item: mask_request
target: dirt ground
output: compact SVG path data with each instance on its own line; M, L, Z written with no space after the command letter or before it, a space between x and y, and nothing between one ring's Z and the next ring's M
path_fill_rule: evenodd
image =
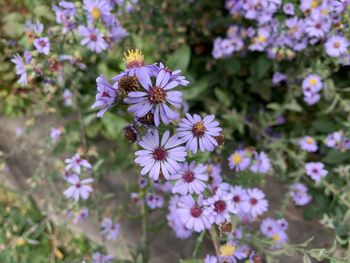
M43 136L47 136L51 126L56 126L60 124L64 124L64 121L54 116L40 118L28 138L30 147L20 150L15 154L8 157L7 161L10 171L0 173L1 180L12 187L22 191L28 188L28 179L33 174L38 163L37 146L37 141ZM81 224L77 225L67 224L72 230L79 233L83 233L96 242L101 244L106 245L108 252L118 258L130 258L129 247L133 248L140 238L141 226L136 222L122 222L122 227L121 234L117 241L105 243L101 238L99 234L99 225L97 219L93 216ZM291 206L287 208L288 214L286 218L289 223L288 235L291 243L300 243L313 236L312 247L324 248L331 246L332 238L331 232L322 227L318 222L305 221L302 216L302 209ZM171 231L167 227L161 231L150 236L150 254L152 263L177 262L179 258L184 258L190 256L195 240L183 241L175 239ZM19 145L19 140L16 136L15 129L19 126L23 126L24 119L11 120L0 116L0 149L5 155ZM287 190L277 179L270 177L268 180L264 189L270 203L269 216L275 217L274 210L280 207L282 198ZM58 224L66 224L67 220L55 205L52 197L50 191L43 191L40 193L34 193L34 198L42 209L50 214L53 220ZM104 182L97 187L96 192L102 192L112 190L119 194L116 197L127 198L128 193L123 192L124 186L124 182L120 178L129 178L136 181L136 177L123 175L113 174L109 174ZM298 263L303 261L300 257L282 257L279 262L292 263ZM151 223L157 223L157 216L159 219L159 213L152 214ZM212 249L210 243L207 243L204 250L211 251ZM131 171L126 173L132 175Z

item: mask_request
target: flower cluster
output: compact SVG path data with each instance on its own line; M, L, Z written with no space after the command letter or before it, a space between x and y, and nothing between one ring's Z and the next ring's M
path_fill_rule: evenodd
M255 51L265 51L271 59L292 59L296 52L301 52L310 46L323 45L325 54L331 57L347 56L349 43L344 34L342 28L344 15L346 12L349 2L340 0L331 1L325 0L318 1L302 0L299 5L291 2L283 4L281 0L272 0L260 1L252 0L244 1L226 0L226 6L235 21L240 21L241 17L250 22L250 26L242 26L242 22L230 26L227 31L225 38L218 37L214 42L214 48L212 53L215 58L221 58L230 56L234 53L238 52L242 53L246 50Z
M342 151L349 150L350 148L350 139L345 136L343 131L337 131L330 134L326 137L325 142L326 146L330 148L334 148Z
M125 29L121 26L119 21L113 13L116 4L114 1L100 0L84 0L82 8L81 6L69 1L62 1L57 5L52 6L56 16L56 22L62 26L62 33L65 34L76 31L81 38L80 44L87 47L90 50L99 53L111 46L112 43L116 43L123 39L128 34ZM85 16L83 18L79 15L82 11ZM86 24L82 23L82 19L86 21ZM118 3L118 5L123 5L123 3Z
M82 167L88 171L92 171L92 167L90 163L86 160L81 158L79 154L75 154L72 158L64 160L66 164L65 171L65 179L70 186L64 191L65 198L71 198L78 202L80 199L87 200L90 194L93 190L90 184L94 181L92 178L88 178L82 179L80 178Z
M270 171L271 167L271 163L266 153L264 152L260 152L260 153L255 150L251 148L247 148L242 150L237 150L232 154L228 157L228 160L230 169L234 170L237 172L241 172L246 170L249 168L251 172L256 173L266 174Z
M312 199L312 197L308 194L308 190L307 186L301 183L295 183L291 185L290 190L290 195L295 205L299 206L303 206L309 203Z
M303 80L302 85L302 89L304 96L304 101L309 105L313 105L317 103L320 99L320 96L319 91L323 88L323 84L321 79L318 75L314 74L310 74Z
M286 231L288 227L288 222L283 218L276 220L275 220L271 218L266 218L261 222L260 226L260 230L263 235L267 237L272 239L273 242L272 247L275 248L279 248L285 243L288 241L288 237L286 233Z
M116 240L119 234L120 228L120 224L112 221L112 219L108 218L104 218L101 223L101 234L106 237L107 240Z

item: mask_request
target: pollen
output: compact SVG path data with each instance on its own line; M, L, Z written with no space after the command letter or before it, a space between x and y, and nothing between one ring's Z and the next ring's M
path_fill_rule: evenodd
M341 46L340 41L339 43L338 41L334 43L333 46L335 48L339 48Z
M236 163L236 165L241 163L243 158L242 157L240 154L237 153L232 155L232 160L235 165Z
M124 53L124 61L127 68L135 68L140 67L144 65L144 57L142 53L139 49L134 49L136 50L131 49Z
M101 15L101 12L99 8L95 7L94 7L91 12L92 16L95 20L99 19Z
M198 137L202 137L204 134L206 129L203 122L200 121L200 122L195 123L192 128L192 132L194 136Z
M309 137L307 138L306 139L306 143L309 144L313 144L315 141L313 138Z
M226 257L233 256L233 255L235 251L235 246L228 244L224 244L226 245L221 245L219 249L220 251L220 255L224 257Z
M312 10L313 9L314 9L318 7L319 3L319 1L315 0L313 1L312 2L310 6Z
M266 42L267 38L264 36L260 35L260 37L259 35L257 39L259 43L263 43Z
M166 100L166 92L161 88L156 86L156 87L151 88L149 91L149 101L153 104L157 104L164 103Z
M317 83L317 79L312 78L312 79L309 80L309 84L313 86L315 86Z
M279 234L276 233L272 235L273 240L277 242L278 240L279 242L280 238Z

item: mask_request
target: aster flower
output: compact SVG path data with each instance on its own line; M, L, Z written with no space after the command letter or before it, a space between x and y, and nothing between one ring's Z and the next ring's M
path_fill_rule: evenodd
M284 244L288 242L288 237L286 233L285 232L278 229L274 234L273 232L272 239L273 243L271 247L271 248L276 249L283 247L283 243Z
M235 206L237 210L237 211L241 211L243 209L242 206L243 201L244 201L248 199L248 197L247 193L245 189L238 185L231 187L230 191L232 195L232 201Z
M162 74L166 75L166 78L169 78L169 81L176 81L180 84L178 85L187 86L188 86L190 81L186 80L185 76L183 76L179 73L181 73L181 70L178 70L172 71L168 68L162 63L160 61L159 66L159 71L162 71Z
M97 117L102 117L105 112L110 108L112 107L116 100L117 96L117 91L116 91L105 77L101 75L96 80L97 85L97 89L96 102L90 107L94 109L103 107L102 108L97 114Z
M86 160L81 158L79 154L75 154L71 159L67 159L65 160L66 166L66 170L70 170L70 169L74 171L79 174L80 174L81 170L81 167L83 167L87 169L87 170L91 170L92 168L91 164Z
M268 210L268 202L265 198L265 194L260 190L256 188L251 188L253 189L247 189L247 191L248 199L246 200L242 203L243 211L247 213L249 213L254 217L260 216L261 215Z
M64 34L73 29L74 29L75 25L74 21L73 21L76 14L76 8L74 4L74 3L66 1L60 1L57 6L55 4L52 9L55 13L56 18L56 22L63 25L62 33Z
M172 190L173 193L178 193L182 195L191 194L195 193L199 195L201 193L205 190L206 186L205 182L208 180L208 176L206 173L206 167L202 165L197 165L194 161L189 164L187 163L180 164L180 169L170 178L176 181L175 185Z
M261 233L267 237L272 237L273 234L278 230L279 226L277 222L273 219L268 217L263 220L260 225L260 229Z
M178 86L179 82L174 80L170 81L170 75L163 69L161 69L156 76L156 82L154 86L149 75L145 74L142 77L139 75L138 80L145 90L146 91L137 91L128 93L128 96L124 100L125 103L134 105L129 106L128 111L135 113L135 117L141 118L151 111L154 115L154 122L156 126L160 126L160 119L165 125L169 124L170 120L176 120L179 114L168 106L170 105L178 109L182 107L182 92L178 91L169 91ZM139 74L144 74L140 70Z
M247 253L236 244L235 243L231 241L232 242L227 242L226 244L219 246L220 256L219 255L220 262L230 262L235 263L247 257Z
M153 193L147 193L146 198L146 202L147 206L151 209L161 208L164 204L164 200L163 196Z
M79 212L75 217L72 222L73 224L77 224L77 223L82 221L86 219L89 215L89 210L86 208L85 208L80 211Z
M287 81L288 80L288 76L287 75L280 72L275 72L273 75L272 79L272 83L275 84L279 84L284 81Z
M113 85L116 89L119 85L119 81L124 77L131 76L135 76L138 80L140 82L145 79L146 74L150 77L156 77L159 71L159 67L156 65L145 65L144 62L144 57L142 53L139 49L134 49L136 50L131 49L124 53L124 62L127 68L127 69L113 78L114 83Z
M250 170L255 173L258 173L265 174L269 172L271 168L271 164L269 159L266 153L265 152L261 152L259 153L255 153L254 156L255 157L252 161L252 166L251 164Z
M208 151L212 151L218 146L218 142L215 139L216 136L219 136L222 129L219 126L219 122L214 120L215 116L213 115L209 115L203 118L195 113L193 116L186 112L186 118L182 118L177 129L178 134L186 143L186 148L190 150L194 153L197 153L198 146L201 152Z
M224 39L220 37L214 40L214 45L212 53L212 56L216 59L228 57L232 55L232 54L235 50L234 42L230 39ZM241 43L243 44L242 40Z
M140 140L139 145L145 150L140 150L135 153L136 156L139 156L134 161L144 168L141 171L141 175L149 174L150 178L154 180L158 180L160 175L164 176L165 179L170 179L170 175L173 174L180 169L179 162L184 162L187 155L185 147L179 146L182 142L177 135L170 137L169 131L165 131L160 142L159 134L157 130L152 130Z
M48 38L46 37L43 37L35 39L33 43L38 52L43 54L48 55L50 51L50 43Z
M187 195L181 197L178 202L177 206L178 206L177 210L176 210L182 223L186 226L187 229L192 230L196 232L200 232L211 227L207 214L205 211L206 208L203 205L203 199L200 195L196 202L191 195Z
M186 228L184 223L180 220L179 216L176 210L177 208L177 204L180 198L181 197L177 195L173 195L170 200L169 203L169 212L167 216L168 225L172 228L174 232L176 237L180 239L185 239L189 238L192 234L192 231Z
M204 263L217 263L219 262L217 257L212 255L207 254L205 258L204 259Z
M295 14L294 5L291 3L287 3L283 5L283 12L288 15L293 15Z
M63 98L65 107L66 106L72 106L73 102L72 99L73 95L71 91L69 89L65 89L63 93Z
M314 181L319 182L323 176L324 178L328 173L329 172L325 169L324 168L324 164L320 162L310 162L305 165L305 170L307 175L311 177Z
M94 51L97 53L99 53L106 49L107 49L108 46L106 42L103 37L103 35L99 30L92 27L87 28L83 26L79 26L78 30L78 34L83 37L83 38L80 43L82 46L86 45L89 50Z
M230 169L233 169L238 172L243 171L247 169L251 163L251 158L247 156L247 154L246 150L236 150L234 153L229 156L228 160Z
M338 57L347 53L347 51L349 44L348 40L345 37L341 36L331 36L324 45L325 47L326 54L332 57Z
M102 222L101 223L101 235L105 236L108 240L116 240L119 234L120 230L120 223L113 222L112 219L108 218L104 218Z
M31 20L27 20L25 24L25 28L26 32L32 32L37 34L41 34L43 32L44 26L40 21L38 21L35 23L34 24Z
M73 174L67 178L67 182L72 185L64 191L65 198L73 198L76 202L77 200L78 202L81 197L84 201L85 200L89 197L90 194L93 190L91 186L89 184L95 181L91 178L80 180L78 176L74 174Z
M310 74L303 80L302 85L303 92L306 97L310 96L318 92L322 89L323 85L321 78L318 75L314 74Z
M286 231L288 228L288 221L286 219L282 218L280 220L279 218L276 222L278 226L281 231Z
M92 254L92 263L112 263L113 261L113 256L101 254L100 252L96 252Z
M290 188L290 194L295 204L295 205L302 206L303 206L309 203L312 199L312 198L308 193L308 189L305 184L299 183L294 183Z
M20 78L18 81L18 83L22 85L26 85L28 84L27 73L23 60L19 54L15 54L11 60L11 62L15 64L16 66L16 74L20 76Z
M319 39L324 37L326 33L330 31L331 25L331 24L328 19L324 19L320 16L311 16L305 20L305 31L308 36L312 38Z
M343 132L339 131L337 131L330 134L326 137L325 142L326 146L331 147L329 148L334 148L340 146L344 138Z
M318 149L317 142L310 136L306 136L299 140L299 145L301 149L306 151L309 152L316 152Z
M312 95L306 96L304 97L304 101L310 106L314 105L320 100L321 96L317 93L313 94L310 94Z
M207 214L211 223L220 224L226 221L230 221L230 215L232 214L236 214L237 210L233 202L233 194L227 192L220 189L218 189L213 196L204 201L204 204L208 206L208 208L205 213Z
M60 137L62 133L61 128L58 128L52 127L50 131L50 136L53 141L57 141Z
M92 22L101 18L105 19L111 15L111 6L108 0L84 0L83 5L84 10L86 11L90 22Z

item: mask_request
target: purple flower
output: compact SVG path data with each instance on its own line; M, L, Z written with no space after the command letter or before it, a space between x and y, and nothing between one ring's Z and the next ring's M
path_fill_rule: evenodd
M215 256L214 256L207 254L205 258L204 259L204 263L218 263L218 258Z
M310 136L306 136L299 140L299 145L301 149L306 151L309 152L316 152L318 149L317 142Z
M178 193L182 195L191 194L195 193L198 195L202 193L205 190L206 186L205 182L208 180L208 176L206 173L206 167L202 165L197 165L194 161L189 164L187 163L180 164L180 169L170 178L176 181L175 185L172 190L173 193Z
M328 147L333 148L340 146L344 138L343 132L339 131L337 131L328 135L325 140L325 143Z
M63 93L63 98L65 107L66 106L72 106L73 102L72 99L73 95L71 91L69 89L65 89Z
M260 190L256 188L252 188L254 189L247 189L247 191L248 199L244 201L242 205L243 209L243 211L250 214L254 217L260 216L261 215L268 210L268 203L266 199L265 198L265 194Z
M53 8L52 8L55 13L56 17L56 22L59 24L63 24L64 28L62 30L62 34L66 33L71 30L74 29L75 25L73 20L76 14L76 8L74 3L66 1L60 1L58 5L59 6L53 6Z
M65 160L66 166L66 170L70 170L71 169L77 173L80 174L81 170L81 167L85 167L87 170L91 170L92 168L91 164L86 160L85 159L81 159L79 154L75 154L71 159L67 159Z
M163 196L153 193L147 193L146 198L146 203L150 209L152 209L161 208L164 204L164 200Z
M73 174L67 178L67 182L72 185L64 191L65 198L72 198L76 200L74 201L78 201L81 197L84 201L85 200L89 197L90 194L93 190L91 186L89 184L93 182L93 179L91 178L80 180L78 176L74 174Z
M96 80L97 85L97 89L96 102L90 107L94 109L103 107L102 108L97 114L97 117L102 117L105 112L110 108L112 107L115 102L117 98L117 91L116 91L105 77L101 75Z
M286 231L288 228L288 223L286 219L282 218L280 220L279 218L276 222L278 226L281 231Z
M83 37L83 38L80 43L82 45L87 45L88 50L94 51L97 53L99 53L106 49L107 49L108 46L106 42L103 37L103 34L97 29L91 27L89 28L83 26L79 26L78 30L78 34Z
M86 208L85 208L81 210L75 217L72 222L74 223L72 224L77 224L77 223L82 221L86 219L87 218L89 214L89 210Z
M347 49L349 45L349 43L347 39L345 37L341 36L333 36L329 38L325 44L325 48L326 54L332 57L338 57L347 53Z
M272 83L275 84L279 84L284 81L287 81L288 80L288 76L287 75L280 72L275 72L273 75L272 79Z
M308 189L304 184L300 183L294 183L290 188L290 194L295 204L299 206L303 206L309 203L312 199L312 198L308 193Z
M178 162L184 162L187 155L185 147L179 146L182 142L177 135L170 137L169 131L165 131L160 142L159 134L157 130L152 130L140 140L139 145L145 150L140 150L135 153L136 156L139 156L134 161L144 168L141 171L141 175L149 174L150 178L154 180L158 180L161 173L164 178L169 180L171 174L173 174L181 168Z
M306 97L308 97L318 92L322 89L323 85L321 78L318 75L314 74L310 74L303 80L302 85L303 92Z
M108 18L111 14L111 6L108 0L84 0L84 4L83 7L87 14L90 21L91 22L100 18L104 19Z
M329 21L329 20L324 19L323 20L321 16L314 16L307 18L305 21L305 31L308 36L312 38L315 38L316 40L324 37L327 32L329 32L330 28L331 28L331 24Z
M120 223L113 222L112 219L108 218L104 218L102 222L101 223L101 235L105 236L108 240L116 240L119 234L120 230Z
M324 178L328 173L328 171L324 169L324 164L320 162L308 162L310 163L306 163L305 168L306 174L311 177L314 181L319 182L323 176Z
M209 198L204 202L208 207L208 208L205 213L207 214L211 223L215 223L219 225L225 221L229 221L230 219L231 214L236 214L237 210L232 200L233 196L233 194L227 192L220 189L218 189L213 196Z
M229 156L228 160L230 169L233 169L238 172L246 170L249 166L251 162L251 158L247 156L247 154L246 150L236 150L234 153Z
M26 85L28 84L27 73L24 62L19 54L15 54L11 60L11 62L15 64L16 66L16 74L19 75L20 75L20 80L19 78L18 83L22 85Z
M50 50L50 43L48 38L46 37L43 37L35 39L33 43L38 52L43 54L48 55Z
M194 153L196 153L199 146L201 152L208 151L213 151L218 144L218 143L215 139L216 136L219 136L222 129L219 126L219 122L214 120L215 116L213 115L209 115L203 118L195 113L192 117L189 113L186 113L186 118L182 118L178 128L176 129L179 135L186 143L186 148L190 150Z
M242 44L240 47L235 47L234 45L234 41L233 41L230 39L224 39L220 37L214 40L214 45L212 53L212 56L216 59L228 57L232 55L232 54L236 49L240 49L243 47L243 40L237 42Z
M315 104L319 101L321 97L320 94L316 93L314 94L309 95L311 96L304 96L304 101L310 106L314 105Z
M33 32L37 34L39 34L43 32L44 26L40 21L38 21L35 23L31 22L33 21L27 20L25 24L25 28L26 32Z
M182 92L178 91L169 91L179 85L179 82L174 80L170 81L170 76L165 69L161 69L156 76L156 82L153 86L150 76L142 71L139 74L138 79L142 86L144 87L145 91L129 92L127 97L124 100L125 103L134 105L129 106L128 111L135 113L136 117L141 118L151 111L154 115L154 122L156 126L160 126L160 119L165 125L169 124L170 120L174 120L178 118L178 113L169 107L169 104L178 109L182 107Z
M272 236L277 230L279 226L278 227L277 221L271 218L266 218L261 222L260 227L260 229L261 233L267 237L272 237Z
M293 15L295 14L294 5L291 3L287 3L283 5L283 12L288 15Z
M235 206L238 212L243 210L242 205L244 201L248 199L248 196L246 190L240 186L236 185L238 186L235 186L231 187L230 191L232 195L232 201Z
M247 251L246 247L240 246L232 241L230 241L225 244L220 246L219 248L220 254L219 258L219 262L230 262L235 263L239 262L236 260L241 260L247 257Z
M200 232L205 229L209 229L211 225L205 211L206 208L203 205L203 200L201 195L198 198L196 202L191 195L181 196L177 205L178 206L177 210L176 210L178 214L180 219L187 229L192 230L196 232Z
M92 263L112 263L113 261L113 256L107 255L102 254L98 252L96 252L92 254Z
M176 81L180 84L179 85L185 86L189 85L189 81L187 80L186 80L185 76L181 75L181 70L178 70L172 71L166 67L163 63L160 62L159 65L159 71L164 70L164 73L168 79L169 76L169 81Z
M56 128L52 127L50 131L50 136L53 141L57 141L60 137L62 133L61 128Z
M269 172L271 168L271 164L269 159L266 153L265 152L261 152L259 153L255 153L254 156L255 157L252 161L252 166L251 164L250 170L255 173L258 173L265 174Z
M185 239L189 238L192 234L192 231L186 228L184 224L180 219L176 209L177 209L177 204L180 198L181 197L177 195L173 195L170 200L169 203L169 212L167 216L168 224L174 231L176 237L181 239Z

